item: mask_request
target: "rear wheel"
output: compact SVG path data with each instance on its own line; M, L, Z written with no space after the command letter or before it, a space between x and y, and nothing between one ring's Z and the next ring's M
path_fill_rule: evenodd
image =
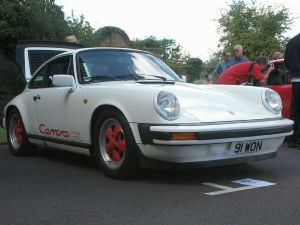
M133 137L133 135L128 123L122 114L116 111L105 111L97 120L94 132L94 150L93 148L94 155L98 164L103 170L106 175L113 178L131 178L136 176L139 171L139 167L137 157L137 147Z
M37 147L33 145L28 141L24 125L20 114L17 109L12 109L14 110L11 110L8 116L7 123L7 138L8 144L10 151L13 155L19 156L32 155L34 152L36 148Z

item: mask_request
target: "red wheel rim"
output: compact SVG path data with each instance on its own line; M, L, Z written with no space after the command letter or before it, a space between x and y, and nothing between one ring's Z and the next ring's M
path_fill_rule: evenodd
M110 169L116 169L120 167L123 163L125 158L126 152L126 140L124 131L119 121L114 118L107 118L103 123L100 130L99 137L99 149L102 159L106 166Z
M9 136L10 142L15 149L19 148L22 143L23 139L23 135L24 129L20 116L16 114L15 114L11 116L9 128Z
M14 129L16 141L19 144L21 144L22 140L22 135L23 129L22 124L20 118L16 118L14 125Z
M126 144L124 135L122 129L120 125L113 125L109 127L108 127L106 131L106 138L105 145L105 149L108 155L113 162L116 162L121 161L124 155L125 149Z

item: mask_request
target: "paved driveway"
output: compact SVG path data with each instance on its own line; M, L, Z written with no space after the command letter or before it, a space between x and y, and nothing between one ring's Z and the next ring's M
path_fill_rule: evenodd
M192 224L241 225L245 224L300 225L300 151L287 149L285 143L281 148L277 158L243 165L180 171L146 171L143 177L137 180L129 181L112 180L104 176L87 156L55 150L42 150L32 157L15 157L10 154L6 145L0 145L0 224L108 224L139 224L168 224L172 225L181 224ZM248 178L260 185L262 180L271 186L248 188L248 184L237 184L230 181Z

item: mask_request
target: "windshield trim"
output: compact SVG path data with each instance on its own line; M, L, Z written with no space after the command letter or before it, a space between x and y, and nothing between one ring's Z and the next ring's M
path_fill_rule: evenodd
M123 48L125 49L113 48L95 48L93 49L83 49L77 52L75 56L76 60L76 73L78 80L79 84L86 84L91 83L93 82L83 80L83 79L80 72L80 66L79 57L81 53L90 52L130 52L128 53L133 52L141 54L150 55L163 63L166 67L166 68L170 70L175 77L168 74L173 80L169 80L165 77L161 76L161 79L159 75L148 74L150 75L145 74L141 74L142 75L157 77L157 79L150 79L144 78L146 79L140 79L141 80L150 80L148 81L157 80L163 82L169 81L180 82L181 80L179 76L165 63L163 62L161 58L154 54L149 52L136 49L129 49ZM123 80L125 81L134 80L139 81L139 79L123 79L118 79L118 76L116 76L110 80L106 80L100 81L98 82L117 81ZM139 74L134 74L139 76L140 74Z

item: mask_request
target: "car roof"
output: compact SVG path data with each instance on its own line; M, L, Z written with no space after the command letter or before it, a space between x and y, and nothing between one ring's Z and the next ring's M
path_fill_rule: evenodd
M18 45L19 48L32 47L49 47L60 48L75 49L82 48L86 47L83 44L75 42L58 41L48 40L20 40L17 45Z
M157 55L150 52L145 51L143 50L128 48L111 47L94 47L90 48L86 48L76 49L69 52L75 53L87 51L109 51L114 52L114 51L131 52L135 52L149 54L157 56Z

